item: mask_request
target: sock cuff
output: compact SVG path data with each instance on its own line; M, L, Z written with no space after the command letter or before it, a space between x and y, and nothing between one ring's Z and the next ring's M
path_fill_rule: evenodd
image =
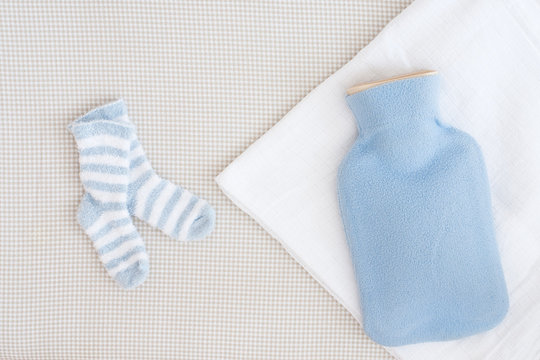
M94 125L97 123L113 123L125 127L135 129L135 125L130 121L127 113L127 109L124 100L120 99L115 101L98 107L88 112L67 126L72 133L76 127L83 126Z
M97 135L111 135L117 138L125 139L127 141L132 138L136 128L129 119L124 101L120 99L111 103L98 107L90 111L73 122L68 127L69 131L72 133L77 141Z

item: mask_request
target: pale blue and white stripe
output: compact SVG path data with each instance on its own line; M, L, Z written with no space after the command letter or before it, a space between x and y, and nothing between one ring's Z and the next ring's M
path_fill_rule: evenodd
M143 242L133 223L127 207L127 192L129 181L129 152L134 133L134 126L129 122L122 100L94 110L74 122L70 127L78 146L81 171L80 175L83 186L86 191L77 214L79 222L92 241L95 248L108 273L124 288L133 288L142 283L147 277L149 266L147 253Z
M151 166L138 140L134 138L131 143L129 156L130 162L130 183L128 189L128 206L130 213L158 228L175 239L186 241L201 239L207 236L214 229L215 215L213 208L204 200L194 195L189 191L158 176Z
M215 222L215 212L208 203L185 189L159 177L152 168L135 134L135 127L129 120L124 103L120 100L93 110L70 125L70 129L75 136L80 156L81 180L86 193L81 203L78 216L80 224L92 240L98 254L109 274L125 288L136 287L144 281L148 272L148 257L142 240L132 222L131 218L132 214L160 229L173 238L185 241L205 238L212 230Z

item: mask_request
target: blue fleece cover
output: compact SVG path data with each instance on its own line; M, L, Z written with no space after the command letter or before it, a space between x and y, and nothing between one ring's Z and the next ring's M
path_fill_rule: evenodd
M338 177L338 194L341 212L359 289L365 332L375 341L388 347L422 342L453 340L493 328L504 318L508 308L508 296L494 232L489 185L481 150L473 138L466 133L441 123L438 106L440 75L428 75L383 84L348 96L346 100L356 119L360 135L341 164Z

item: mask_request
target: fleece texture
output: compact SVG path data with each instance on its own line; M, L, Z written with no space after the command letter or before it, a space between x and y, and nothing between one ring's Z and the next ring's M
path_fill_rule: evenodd
M108 273L122 288L134 288L143 283L147 276L149 269L148 256L142 239L134 226L127 207L129 178L129 152L135 128L128 120L124 109L116 104L94 110L72 123L69 127L75 138L79 152L80 172L81 181L86 192L80 204L77 217L82 228L92 241L100 259Z
M390 82L347 96L346 100L357 121L359 137L340 165L338 180L338 195L341 213L358 285L365 332L375 341L385 346L396 346L422 342L452 340L485 331L497 325L504 317L508 308L508 296L494 232L489 185L481 150L473 138L465 133L441 123L438 107L440 75L429 75Z
M135 127L129 119L124 101L120 100L97 108L77 120L69 127L74 135L79 149L81 169L81 179L86 192L81 202L78 215L79 222L92 241L109 274L124 288L134 288L144 281L148 272L148 259L143 242L132 223L131 216L135 216L160 229L173 238L185 241L201 239L207 236L213 229L215 221L215 212L207 202L185 189L159 177L151 166L136 136Z
M195 195L186 189L160 177L154 170L149 162L141 145L135 135L131 143L129 157L130 162L129 173L130 182L128 188L128 209L131 214L159 229L174 239L182 241L191 241L205 238L213 230L215 223L215 211L207 201Z

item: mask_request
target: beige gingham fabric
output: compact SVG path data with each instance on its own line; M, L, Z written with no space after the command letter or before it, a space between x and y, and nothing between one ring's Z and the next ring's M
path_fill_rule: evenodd
M212 178L286 113L300 99L353 56L411 1L405 0L335 1L322 2L302 1L71 1L1 1L0 6L0 359L387 359L391 356L364 335L355 320L296 263L281 246L220 192ZM148 156L158 173L208 199L217 210L217 228L207 240L184 245L139 221L135 222L147 246L151 267L147 281L135 291L124 291L107 276L90 242L76 222L75 213L82 194L75 145L65 126L91 108L121 97L127 101L129 113Z

